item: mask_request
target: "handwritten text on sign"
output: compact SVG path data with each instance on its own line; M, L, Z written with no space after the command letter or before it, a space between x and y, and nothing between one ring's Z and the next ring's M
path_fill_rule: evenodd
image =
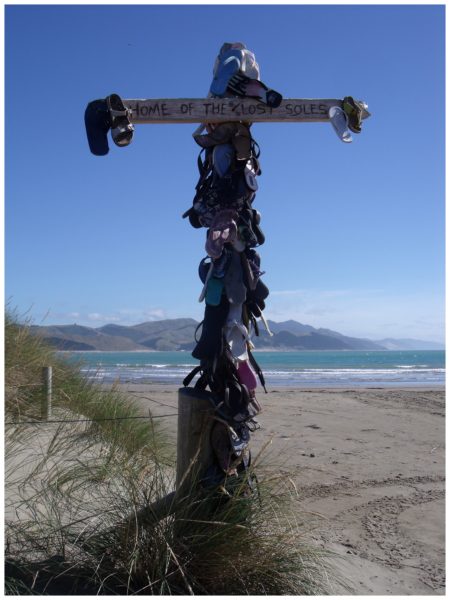
M124 100L124 104L132 110L132 121L138 123L165 122L169 123L214 122L244 120L250 120L254 122L275 121L328 121L328 111L331 106L340 106L342 102L336 99L314 100L292 99L284 100L278 108L274 109L254 100L226 99L222 100L202 99L171 99L149 100Z

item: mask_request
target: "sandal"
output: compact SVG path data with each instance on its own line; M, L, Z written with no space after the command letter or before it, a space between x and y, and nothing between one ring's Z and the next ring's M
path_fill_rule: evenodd
M248 97L256 99L270 107L275 108L279 107L283 99L281 94L272 89L270 89L262 82L257 79L252 79L241 73L237 72L230 78L228 85L228 89L233 93L241 97Z
M106 98L111 120L111 135L114 142L117 146L121 147L129 145L133 139L134 128L131 122L132 111L124 106L123 102L119 95L115 94L112 94Z
M363 113L366 107L363 103L359 101L355 101L352 97L348 96L343 99L343 109L346 114L348 118L348 126L351 131L355 133L361 133L361 125Z
M212 259L217 259L221 256L223 249L224 243L232 243L236 238L237 233L236 216L236 212L230 209L224 209L216 214L213 219L208 234L207 241L205 247L207 253Z

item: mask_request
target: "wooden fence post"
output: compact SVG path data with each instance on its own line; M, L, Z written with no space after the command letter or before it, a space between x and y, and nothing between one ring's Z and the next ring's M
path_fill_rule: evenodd
M212 417L214 410L208 398L210 393L192 388L180 388L178 392L178 419L176 479L175 490L164 497L145 507L136 513L129 516L124 523L126 527L134 527L137 522L155 522L170 515L176 510L178 501L185 495L189 495L192 488L204 474L213 461L212 449L209 441L212 424Z
M180 388L178 394L178 421L177 446L176 493L179 498L184 492L188 493L192 485L203 476L213 461L212 449L210 443L210 435L212 424L213 407L208 397L208 392L191 388Z
M41 420L47 420L51 417L52 411L52 366L47 366L42 368L42 386L41 409Z

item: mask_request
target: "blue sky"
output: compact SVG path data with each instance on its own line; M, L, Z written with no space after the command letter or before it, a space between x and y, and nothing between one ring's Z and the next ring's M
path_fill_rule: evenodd
M444 227L445 187L444 6L219 5L215 6L29 6L6 6L6 117L5 295L10 305L39 323L74 323L97 326L110 322L133 324L152 319L188 316L201 320L204 307L196 301L202 287L196 271L204 252L205 231L193 229L180 215L191 205L197 177L197 146L192 138L193 125L137 125L133 143L123 150L114 146L105 158L89 154L82 115L88 101L116 92L127 98L204 97L209 89L215 56L224 41L244 41L256 54L264 81L287 98L357 97L367 101L372 115L352 144L341 144L328 124L254 124L252 131L261 148L262 175L255 205L261 211L266 242L260 249L265 282L271 291L266 314L277 321L291 318L316 326L369 338L408 337L442 341L444 337Z

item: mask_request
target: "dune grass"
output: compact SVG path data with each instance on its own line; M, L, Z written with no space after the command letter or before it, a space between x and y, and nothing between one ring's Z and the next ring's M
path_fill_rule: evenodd
M153 514L151 508L157 500L167 497L174 488L173 456L157 423L152 419L124 419L137 416L136 408L117 389L107 390L85 380L75 365L68 365L13 317L6 316L6 423L17 423L5 427L6 459L6 593L10 595L40 594L177 595L299 595L327 593L327 572L322 554L303 541L303 527L294 511L295 491L286 478L268 473L256 466L260 481L235 480L235 493L231 496L196 486L182 498L177 497L164 516ZM52 364L54 375L54 419L62 422L37 424L39 419L41 367ZM74 415L92 420L74 423ZM103 421L112 416L121 418L115 421Z
M135 405L122 393L114 387L105 389L80 375L79 365L70 364L39 338L32 334L27 324L19 325L15 317L7 314L5 320L5 409L7 422L17 422L33 420L40 420L40 410L42 390L42 367L52 366L53 380L53 397L52 401L54 412L52 420L63 418L69 419L69 414L83 416L92 420L89 431L90 436L100 438L105 437L109 443L119 447L130 455L144 447L148 453L158 453L158 460L162 460L165 453L170 451L163 435L156 435L157 429L153 419L138 419L139 413Z

